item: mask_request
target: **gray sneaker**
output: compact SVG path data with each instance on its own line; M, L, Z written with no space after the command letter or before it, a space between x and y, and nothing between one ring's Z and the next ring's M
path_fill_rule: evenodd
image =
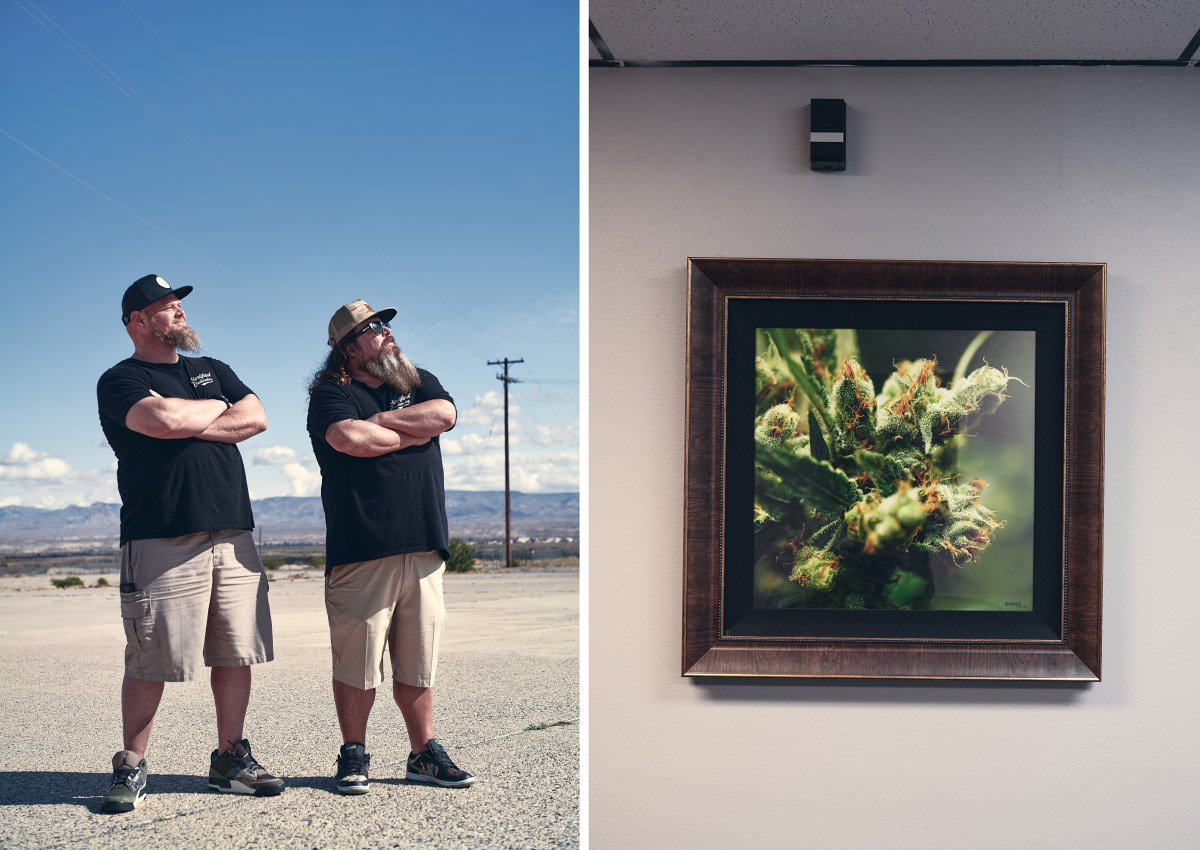
M127 750L122 750L113 755L113 779L110 787L103 797L100 809L101 813L120 813L132 811L142 802L147 792L148 778L147 764L144 758L135 762L136 754Z
M276 796L284 791L284 781L270 774L253 758L248 740L243 739L230 751L223 752L213 751L210 758L209 788L223 792L245 794L257 796Z

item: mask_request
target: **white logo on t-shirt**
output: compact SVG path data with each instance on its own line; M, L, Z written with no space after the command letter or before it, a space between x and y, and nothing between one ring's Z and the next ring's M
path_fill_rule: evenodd
M191 381L194 387L206 386L214 382L211 372L205 372L191 377Z
M393 410L409 406L413 403L414 393L410 391L391 402L390 407Z

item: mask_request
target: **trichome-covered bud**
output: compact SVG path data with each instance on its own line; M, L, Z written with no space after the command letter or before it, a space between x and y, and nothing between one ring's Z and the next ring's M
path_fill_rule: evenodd
M925 409L935 399L938 384L934 372L936 365L936 358L912 360L896 364L896 370L885 382L877 401L881 408L885 408L893 415L915 425L919 422Z
M953 401L966 413L978 410L985 413L990 413L1006 398L1005 391L1009 382L1016 379L1008 376L1007 371L984 365L970 374L950 388L953 394Z
M937 502L939 506L937 517L926 524L922 531L922 542L933 547L939 547L947 551L955 565L961 567L964 563L978 561L980 553L990 545L992 531L1003 526L995 520L993 511L980 503L979 498L987 482L975 480L965 484L942 482L935 486L927 499L927 503Z
M802 418L788 403L773 406L760 418L755 430L755 438L760 443L782 449L785 443L801 435L802 431L801 426Z
M781 402L790 396L795 385L790 379L788 370L776 356L769 358L760 355L755 361L755 381L756 405L772 405Z
M849 508L843 515L849 534L862 543L863 551L870 554L886 551L904 551L912 541L932 509L923 502L917 490L904 483L891 495L881 499L877 493L869 494Z
M844 443L841 447L843 453L849 453L856 446L869 445L873 439L876 402L874 384L857 360L849 359L842 364L830 395L830 413L833 421L839 427Z
M790 578L807 589L824 591L831 587L837 575L839 567L839 558L830 552L804 547L797 554Z

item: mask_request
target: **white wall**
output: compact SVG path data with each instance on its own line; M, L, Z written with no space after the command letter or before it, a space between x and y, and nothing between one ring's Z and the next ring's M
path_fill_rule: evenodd
M1200 282L1200 69L848 69L592 70L590 81L590 836L592 848L801 846L811 848L1176 848L1199 846L1200 705L1200 573L1196 294ZM778 681L709 683L681 679L685 259L689 256L719 256L1107 262L1108 272L1103 683L1071 687ZM844 97L849 109L849 170L839 175L808 170L804 109L813 97Z

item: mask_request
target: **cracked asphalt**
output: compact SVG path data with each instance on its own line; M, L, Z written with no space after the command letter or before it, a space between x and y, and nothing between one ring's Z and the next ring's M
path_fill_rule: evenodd
M456 762L479 778L472 788L446 789L404 781L407 740L399 711L386 692L378 695L366 745L372 756L370 794L346 798L333 791L332 779L339 736L329 682L329 650L320 571L281 570L270 586L277 660L256 667L246 732L259 763L288 783L286 793L272 799L210 792L206 782L209 754L216 745L215 719L207 680L167 685L148 749L149 796L132 814L100 815L98 806L111 776L111 756L120 746L120 686L124 640L115 587L56 590L45 580L0 578L0 719L7 743L0 761L0 846L7 848L94 848L269 847L273 848L452 847L570 848L579 846L579 572L577 568L522 569L446 576L448 620L435 689L435 734Z

